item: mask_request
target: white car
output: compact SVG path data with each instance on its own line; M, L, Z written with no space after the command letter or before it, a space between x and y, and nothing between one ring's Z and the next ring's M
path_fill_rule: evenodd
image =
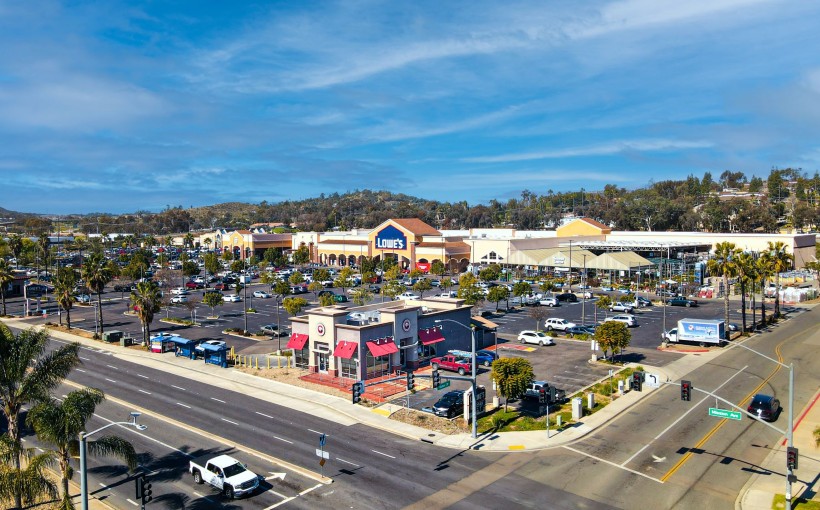
M546 329L549 331L555 330L564 331L569 328L576 326L576 324L565 319L559 318L547 318L544 324Z
M178 287L171 290L171 294L174 295L187 295L189 292L186 288L182 287Z
M609 309L613 312L621 312L632 313L634 309L634 305L627 303L614 303Z
M589 290L583 292L582 297L585 299L592 299L594 296L593 292Z
M606 317L605 322L620 322L624 323L628 327L633 327L637 326L637 321L634 315L626 314L621 314L610 317Z
M270 298L273 296L269 293L264 291L254 291L252 295L253 295L254 298Z
M80 294L76 296L76 301L82 303L90 303L91 301L91 296L87 294Z
M188 297L185 295L178 295L171 298L171 303L182 304L180 303L185 303L188 301Z
M539 300L539 304L543 306L555 307L560 305L556 297L552 296L548 297L544 297Z
M216 346L226 346L226 342L218 340L207 340L197 345L194 349L196 354L203 355L205 350L203 346L205 344Z
M223 296L223 302L241 302L241 299L242 300L240 296L236 294L232 294L234 295L227 295Z
M550 345L555 345L552 337L541 331L526 330L519 333L518 340L523 344L536 344L541 346Z
M416 300L421 299L421 296L412 292L405 292L399 295L398 295L396 299L399 300Z

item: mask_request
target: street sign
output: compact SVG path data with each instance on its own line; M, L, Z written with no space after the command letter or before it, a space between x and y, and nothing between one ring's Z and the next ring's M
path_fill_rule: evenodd
M324 433L319 436L319 443L320 447L324 447L326 443L326 433L325 435Z
M655 388L659 388L661 383L660 384L660 379L657 374L649 373L645 373L645 382L647 386Z
M732 411L723 409L715 408L709 408L709 416L722 418L726 418L739 421L742 419L742 413L738 411Z
M450 386L451 382L452 381L446 380L439 384L436 389L439 390L441 390Z
M325 459L329 459L329 453L324 451L320 449L316 449L316 456Z

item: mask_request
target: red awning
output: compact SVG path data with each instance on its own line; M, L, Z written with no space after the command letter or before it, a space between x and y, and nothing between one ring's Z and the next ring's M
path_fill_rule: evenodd
M372 356L377 357L389 355L398 352L398 348L391 338L387 338L379 339L375 341L370 341L366 342L369 350Z
M305 334L293 333L290 340L286 346L289 349L302 350L307 342L309 338L309 336Z
M333 353L333 356L338 357L345 359L349 359L357 349L358 345L356 342L340 341L337 345Z
M423 345L429 345L443 341L445 339L441 332L438 328L433 328L426 330L419 330L419 339Z

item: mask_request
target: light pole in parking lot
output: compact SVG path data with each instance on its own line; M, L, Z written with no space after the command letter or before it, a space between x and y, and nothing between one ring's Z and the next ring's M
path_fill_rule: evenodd
M470 331L471 335L471 363L472 409L471 413L472 421L472 426L471 433L473 438L477 438L477 406L476 391L477 387L476 382L476 369L476 348L475 331L474 327L469 327L452 319L436 319L434 323L450 322Z

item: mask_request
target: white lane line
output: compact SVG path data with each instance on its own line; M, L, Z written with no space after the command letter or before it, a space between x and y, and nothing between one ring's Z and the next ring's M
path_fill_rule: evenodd
M126 501L135 506L141 506L136 502L135 502L130 499L126 499Z
M212 400L225 404L223 403L227 403L223 400L217 399L218 398L211 397L211 401Z
M149 377L141 374L137 374L137 376L145 379L150 379Z
M394 459L397 458L393 456L385 453L374 450L370 450L373 452L390 458Z
M221 418L223 422L224 421L238 426L238 423L235 422L224 418Z
M99 485L104 488L106 489L110 488L107 485L101 482L99 482Z
M587 453L565 445L561 447L579 454L593 459L610 465L617 468L642 476L646 478L657 482L663 484L664 482L658 479L652 477L643 473L617 464L613 462Z
M269 488L267 492L271 493L283 499L287 499L288 497L275 491Z
M280 502L270 506L264 509L265 510L272 510L278 507L295 499L295 497L289 497Z
M109 364L106 365L106 366L115 370L119 370L119 367L114 366Z
M711 397L706 394L701 400L691 407L676 420L656 436L640 449L622 463L621 466L623 466L631 461L651 444L665 434L691 412L695 410L697 407ZM714 393L719 390L729 382L736 376L743 372L749 366L747 365L731 376L711 392Z
M86 370L80 369L74 369L76 370L83 373L86 373Z
M306 489L299 493L299 496L302 496L314 490L323 486L323 484L317 484L316 486Z
M307 430L316 434L321 434L321 432L311 429L307 429Z
M336 457L336 460L353 466L359 467L359 465L349 461Z
M114 380L109 378L105 378L105 380L113 383L114 383L118 382Z
M89 358L80 356L80 359L87 361L88 361L92 360Z
M144 394L150 395L153 393L140 389L138 389L138 391Z
M282 438L277 436L272 436L273 438L278 440L281 441L291 444L293 444L293 442Z
M191 409L191 407L185 404L184 404L177 402L176 403L177 405L190 409Z
M44 453L44 450L41 448L37 447L36 449L38 449L36 450L42 453Z
M256 414L257 414L270 419L273 419L273 417L269 415L260 412L256 412Z
M175 385L170 385L174 388L184 391L186 391L185 388L180 387Z

